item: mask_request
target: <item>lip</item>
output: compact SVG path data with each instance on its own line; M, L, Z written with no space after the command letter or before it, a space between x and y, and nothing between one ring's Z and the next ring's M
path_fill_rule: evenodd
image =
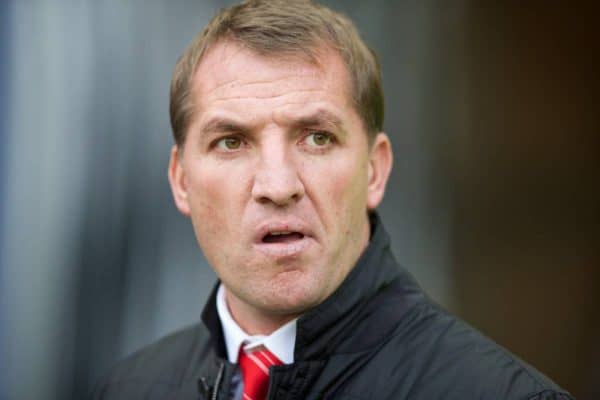
M262 223L256 230L253 239L253 247L257 250L268 256L277 257L288 257L298 255L309 248L315 241L311 229L301 220L293 219L287 220L270 220ZM290 242L275 242L271 243L263 242L263 238L268 234L275 231L288 231L301 233L304 237Z

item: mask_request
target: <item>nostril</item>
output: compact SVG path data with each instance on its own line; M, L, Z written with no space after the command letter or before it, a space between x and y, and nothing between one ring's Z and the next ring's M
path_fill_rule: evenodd
M283 167L267 169L263 167L257 172L252 185L252 196L255 201L261 204L273 204L279 206L286 206L300 201L304 194L305 189L302 181L299 176L288 168Z

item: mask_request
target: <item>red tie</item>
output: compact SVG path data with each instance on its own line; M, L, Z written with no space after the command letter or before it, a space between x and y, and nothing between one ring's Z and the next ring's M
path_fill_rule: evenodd
M278 358L265 348L263 347L247 354L241 347L238 362L241 370L243 382L243 400L264 400L267 394L268 388L269 369L271 366L284 364Z

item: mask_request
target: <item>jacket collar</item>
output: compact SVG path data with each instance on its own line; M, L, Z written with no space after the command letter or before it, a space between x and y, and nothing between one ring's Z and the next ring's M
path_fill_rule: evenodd
M398 265L391 252L389 238L378 215L374 212L370 214L371 236L369 244L349 274L337 290L326 300L300 317L298 321L295 355L295 360L305 360L325 358L334 353L347 352L360 352L380 341L396 323L397 318L385 312L385 304L391 304L394 310L398 307L390 303L391 299L389 291L383 296L383 290L403 275L407 275L403 281L418 290L416 284Z

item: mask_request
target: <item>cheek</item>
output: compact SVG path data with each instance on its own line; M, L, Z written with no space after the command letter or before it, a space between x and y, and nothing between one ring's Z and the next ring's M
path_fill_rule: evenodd
M312 172L315 182L314 187L318 192L317 201L321 210L322 217L330 221L329 225L335 225L344 230L350 229L356 219L362 216L363 212L366 208L367 177L366 162L361 158L346 158L327 163L322 170Z
M202 171L191 175L188 184L190 196L191 217L198 240L205 253L209 253L215 247L213 243L231 242L229 237L236 233L231 230L239 224L234 223L241 218L243 191L242 182L238 179L231 179L231 176L240 176L233 173L223 173L229 169L203 165L196 166L196 171Z
M335 193L338 198L335 200L345 203L349 203L356 206L364 197L366 200L367 178L367 163L364 158L356 157L339 164L335 166L336 176L334 183Z

